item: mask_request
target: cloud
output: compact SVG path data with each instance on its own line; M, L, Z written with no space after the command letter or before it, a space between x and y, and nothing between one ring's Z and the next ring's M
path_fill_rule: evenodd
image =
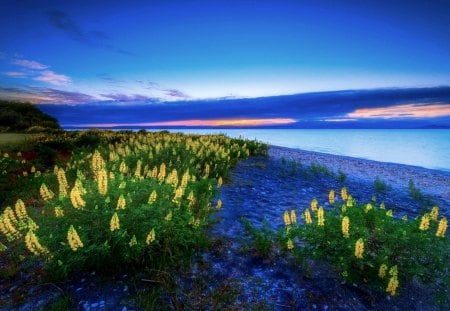
M0 87L0 98L8 100L23 102L53 104L76 104L92 102L98 99L90 95L84 93L64 91L51 88L39 88L35 87L21 88L14 88Z
M149 100L154 101L158 100L158 99L144 95L138 94L132 94L132 95L117 93L113 93L109 94L100 94L100 96L101 96L114 101L125 102L147 101Z
M120 54L129 55L133 55L133 53L129 51L119 48L115 46L110 43L111 39L109 35L105 32L97 30L85 30L80 27L68 14L62 11L58 10L53 10L46 13L49 21L51 25L60 30L66 33L70 38L83 44L95 47L103 48Z
M18 78L23 78L28 76L28 74L24 72L12 71L8 71L10 72L4 72L3 74L9 77Z
M28 69L37 70L43 70L48 68L49 67L38 62L32 60L20 59L13 59L11 63Z
M438 103L432 104L414 103L412 104L404 104L384 107L364 108L360 108L347 114L347 117L361 119L395 119L418 118L432 118L450 116L450 103Z
M62 74L58 74L54 72L49 70L44 70L46 71L41 71L37 77L33 78L35 80L49 83L57 86L66 85L71 83L71 78L67 76Z
M190 98L190 96L183 92L179 90L175 89L168 89L164 90L166 95L173 97L184 98Z

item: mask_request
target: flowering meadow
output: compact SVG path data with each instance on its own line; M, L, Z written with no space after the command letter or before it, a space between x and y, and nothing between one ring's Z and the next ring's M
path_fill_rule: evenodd
M310 206L301 212L301 221L297 221L296 210L285 211L283 217L285 226L279 233L280 247L290 253L303 264L309 259L323 260L332 264L346 282L369 286L392 296L397 295L401 289L415 279L425 284L432 284L445 291L449 284L450 277L448 268L450 259L449 241L447 235L448 220L439 213L439 208L435 206L422 216L410 219L405 215L394 215L393 210L387 210L384 204L373 201L366 204L358 204L344 186L338 195L333 189L329 192L327 205L331 208L325 210L316 198L312 200Z
M207 136L174 134L166 132L146 133L89 131L85 132L67 132L56 135L40 135L33 137L29 143L39 153L59 152L53 157L29 160L25 157L31 151L19 151L2 154L1 165L3 181L23 186L4 199L5 204L0 215L0 255L9 257L11 261L28 261L42 263L49 277L61 279L80 271L96 271L108 273L121 269L131 270L144 267L148 269L163 269L177 266L189 259L192 254L207 243L206 230L210 224L209 216L215 210L221 208L222 202L214 197L229 173L229 169L242 159L254 154L264 153L267 147L256 142L228 138L222 135ZM65 155L58 154L65 149Z

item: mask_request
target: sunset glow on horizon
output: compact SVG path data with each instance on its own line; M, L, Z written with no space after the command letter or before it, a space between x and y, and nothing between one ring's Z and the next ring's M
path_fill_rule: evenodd
M113 128L114 127L156 127L160 126L164 127L169 126L185 126L190 127L194 126L221 127L227 126L232 127L244 127L263 126L278 125L289 124L297 122L297 120L290 118L266 118L264 119L226 119L200 120L202 119L194 120L184 120L156 122L127 123L109 123L87 124L81 124L77 127Z
M350 118L367 119L383 119L406 118L432 118L450 116L450 106L448 103L428 104L415 103L413 104L405 104L386 107L362 108L357 109L354 111L347 114L346 116Z

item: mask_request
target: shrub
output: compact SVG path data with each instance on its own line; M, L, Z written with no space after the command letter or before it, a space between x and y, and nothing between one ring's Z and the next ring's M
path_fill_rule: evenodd
M381 179L377 176L375 180L374 181L374 189L376 193L385 193L388 189L389 191L390 187L385 181Z
M280 245L300 260L310 257L327 261L335 267L343 278L349 282L365 283L374 288L388 293L395 296L401 287L415 278L424 283L443 283L448 276L448 265L450 258L448 239L445 235L447 221L445 217L439 217L438 207L434 207L430 212L418 218L410 220L405 216L400 219L393 217L393 210L386 210L383 203L378 208L374 202L363 205L357 204L349 195L347 201L334 202L332 210L324 211L323 208L307 209L302 213L303 224L297 224L285 213L285 221L286 227L280 231Z
M37 138L41 146L56 145L75 146L74 142L86 141L98 146L97 150L90 152L83 147L73 150L73 155L68 163L61 163L38 177L29 177L41 182L38 189L26 204L20 198L13 207L6 208L0 217L0 239L2 250L10 254L41 259L45 264L46 270L52 278L63 278L76 271L94 270L107 273L126 267L131 269L144 267L161 270L187 263L190 256L198 249L207 245L206 230L210 223L209 216L220 204L211 206L211 202L231 166L239 160L252 154L249 150L264 150L255 142L229 139L224 136L195 136L161 133L122 133L91 131L87 133L70 133L59 136L45 135Z

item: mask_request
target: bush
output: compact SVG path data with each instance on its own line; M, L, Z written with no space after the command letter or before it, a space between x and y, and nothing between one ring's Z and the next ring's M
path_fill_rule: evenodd
M389 191L390 187L385 181L381 179L377 176L375 180L374 181L374 189L376 193L385 193L388 189Z
M408 220L405 215L402 219L394 218L392 210L385 210L384 203L377 207L375 201L364 205L357 204L350 195L346 201L334 202L334 208L328 211L315 207L312 211L308 209L301 215L305 222L301 225L289 218L289 213L285 214L286 228L280 231L280 242L282 248L292 252L293 256L302 261L309 257L326 261L332 264L346 281L367 284L374 288L395 296L403 285L408 283L414 278L424 283L439 283L442 289L449 286L442 283L449 277L448 265L450 258L448 239L445 235L447 221L445 217L439 217L437 207L433 208L430 212L419 218Z
M51 278L64 278L75 272L95 270L99 272L110 273L125 267L129 270L145 267L151 270L163 270L187 263L193 252L207 245L206 230L210 223L209 216L220 204L211 205L212 200L231 166L241 159L250 155L249 146L254 150L259 150L255 142L235 140L220 136L187 136L179 134L153 133L122 133L91 131L87 133L69 133L54 139L50 136L38 137L40 152L52 152L56 150L46 146L55 144L69 146L84 139L97 145L98 149L94 152L86 152L85 148L74 149L70 161L59 165L39 176L30 178L41 181L40 190L33 194L33 198L23 201L19 199L15 205L6 209L0 217L0 246L10 254L41 259L45 264L46 270ZM30 189L23 189L23 198ZM114 144L107 143L114 140Z

